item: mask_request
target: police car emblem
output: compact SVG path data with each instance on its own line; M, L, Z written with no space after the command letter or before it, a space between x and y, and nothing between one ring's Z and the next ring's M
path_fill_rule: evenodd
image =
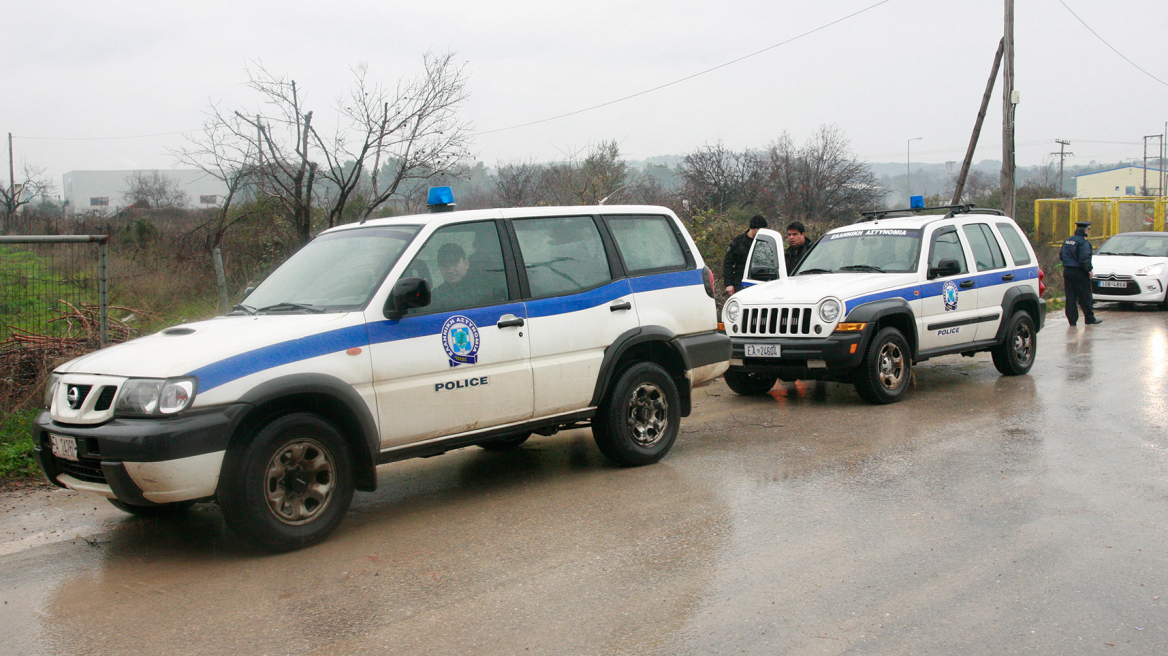
M453 315L443 325L441 333L443 346L449 358L450 366L454 367L463 364L477 364L477 354L480 344L478 328L469 318L459 315Z
M952 281L947 281L943 283L942 294L946 311L956 310L958 302L958 286Z

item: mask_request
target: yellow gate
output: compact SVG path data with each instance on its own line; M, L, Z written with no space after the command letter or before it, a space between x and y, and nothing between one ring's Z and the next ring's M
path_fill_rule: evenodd
M1074 232L1075 224L1080 221L1090 221L1092 225L1091 238L1095 240L1104 239L1119 233L1142 231L1165 231L1165 214L1168 207L1168 197L1114 197L1109 198L1041 199L1035 201L1035 236L1038 241L1057 245Z

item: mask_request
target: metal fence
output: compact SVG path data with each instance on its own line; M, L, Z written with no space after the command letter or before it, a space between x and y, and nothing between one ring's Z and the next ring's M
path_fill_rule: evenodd
M0 352L21 348L53 340L83 341L94 347L107 345L109 341L108 266L108 235L23 235L19 236L0 236Z
M1104 239L1123 232L1150 231L1164 231L1168 197L1112 197L1108 198L1043 199L1035 200L1035 234L1038 241L1054 244L1060 243L1074 232L1076 222L1089 220L1092 224L1091 236L1093 240Z

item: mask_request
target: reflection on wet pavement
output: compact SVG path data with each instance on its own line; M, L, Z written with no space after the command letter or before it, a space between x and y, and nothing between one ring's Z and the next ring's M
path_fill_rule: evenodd
M627 470L606 463L586 430L534 438L515 454L470 449L381 468L378 493L358 495L352 511L329 542L301 552L273 556L254 552L226 530L214 505L200 505L188 516L160 522L128 518L71 492L51 491L14 499L0 518L0 643L14 653L186 654L513 653L1100 653L1115 645L1132 653L1168 653L1165 513L1168 509L1168 412L1168 313L1102 308L1102 326L1070 328L1055 314L1039 336L1038 362L1029 376L999 377L987 354L921 363L906 401L882 408L864 404L849 386L815 382L781 383L764 397L737 397L721 383L695 391L694 408L672 453L657 466Z

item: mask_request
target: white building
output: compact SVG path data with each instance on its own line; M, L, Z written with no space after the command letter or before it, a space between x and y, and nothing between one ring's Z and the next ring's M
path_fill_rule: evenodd
M137 174L150 175L156 174L174 180L187 193L188 207L194 209L216 207L222 203L227 190L222 182L198 170L117 170L113 171L73 171L64 174L62 188L68 214L78 214L96 211L101 213L114 212L130 204L124 197L130 185L129 179Z
M1161 196L1161 170L1134 165L1130 165L1076 176L1076 198L1083 198L1137 196ZM1145 190L1145 171L1147 189Z

